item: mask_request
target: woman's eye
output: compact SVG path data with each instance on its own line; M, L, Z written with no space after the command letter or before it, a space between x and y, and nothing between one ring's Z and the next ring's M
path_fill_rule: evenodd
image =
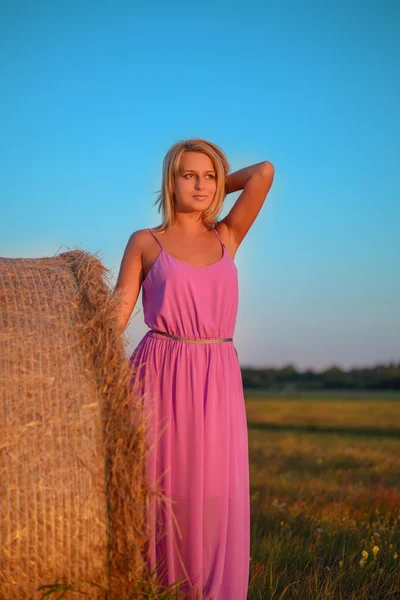
M185 178L190 177L194 174L189 174L191 173L184 175ZM208 176L214 179L215 177L214 175L210 174Z

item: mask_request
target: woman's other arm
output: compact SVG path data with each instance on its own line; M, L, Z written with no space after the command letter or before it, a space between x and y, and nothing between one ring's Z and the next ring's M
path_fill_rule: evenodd
M116 284L112 295L121 295L121 300L118 317L118 322L122 333L126 327L136 303L143 280L142 251L142 231L133 232L128 241L123 256Z

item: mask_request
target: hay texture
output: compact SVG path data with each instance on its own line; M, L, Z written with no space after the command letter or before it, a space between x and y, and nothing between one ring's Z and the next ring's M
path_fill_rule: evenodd
M69 585L87 593L89 598L105 598L103 590L108 590L109 598L129 594L144 572L143 549L146 543L145 509L150 492L143 477L143 462L145 454L145 430L140 416L132 417L135 407L129 387L130 372L116 318L119 297L111 295L106 279L110 273L95 256L79 249L48 258L30 259L0 258L0 600L7 600L44 597L37 587L50 584ZM64 598L76 597L80 594L67 592Z

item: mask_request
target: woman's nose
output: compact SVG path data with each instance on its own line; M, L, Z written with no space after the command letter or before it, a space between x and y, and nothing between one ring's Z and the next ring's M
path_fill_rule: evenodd
M198 189L203 189L205 186L205 182L199 179L196 180L195 188Z

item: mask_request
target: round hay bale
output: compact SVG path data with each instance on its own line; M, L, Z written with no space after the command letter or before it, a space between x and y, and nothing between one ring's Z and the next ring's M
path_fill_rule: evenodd
M124 353L123 339L118 331L116 313L119 297L112 296L104 276L111 274L95 256L78 249L51 257L35 259L0 258L0 599L40 598L39 586L56 584L63 586L74 584L73 590L85 591L91 598L105 598L102 588L113 595L128 595L141 576L145 565L142 552L147 540L144 509L150 492L143 477L143 464L145 453L145 432L140 418L131 419L135 408L129 388L130 368Z

